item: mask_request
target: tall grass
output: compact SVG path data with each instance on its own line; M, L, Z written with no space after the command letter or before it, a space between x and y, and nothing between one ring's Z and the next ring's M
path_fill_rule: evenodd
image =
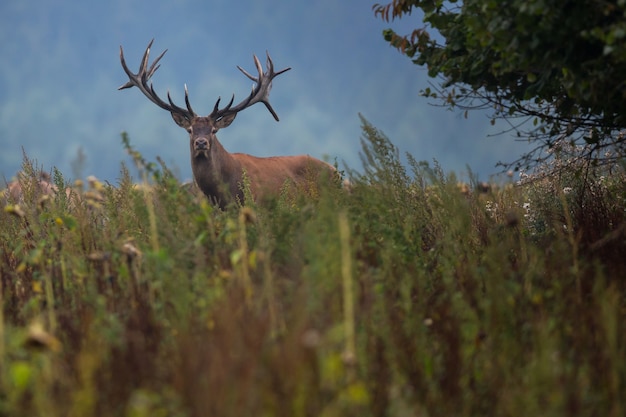
M624 168L613 165L610 177L590 166L553 175L537 175L481 191L460 192L455 176L409 157L409 167L401 164L397 150L383 134L363 120L362 171L349 170L350 190L331 186L299 196L286 192L260 207L249 200L221 212L191 190L180 186L163 163L148 163L126 142L144 184L136 186L124 165L115 186L93 180L72 185L76 198L62 194L48 200L26 192L23 202L6 201L0 219L0 277L2 304L0 319L0 416L277 416L624 415L626 403L625 213ZM23 167L35 181L37 168L26 158ZM60 190L68 186L60 172L53 173Z

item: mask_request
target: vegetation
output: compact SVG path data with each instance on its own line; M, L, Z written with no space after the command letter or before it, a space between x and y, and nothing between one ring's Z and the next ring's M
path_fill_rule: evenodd
M135 186L125 166L115 187L93 180L71 186L78 197L62 193L42 201L25 183L23 202L8 201L0 216L0 276L2 303L0 319L0 416L354 416L623 415L626 410L626 342L625 186L623 166L579 166L575 172L545 165L545 173L558 169L558 176L536 174L479 191L459 186L455 176L410 158L409 171L400 163L397 150L382 133L363 120L363 171L350 171L350 191L330 186L317 193L298 196L288 193L261 207L250 202L221 211L179 185L163 164L146 163L139 153L129 148L141 174L152 186ZM25 159L24 170L34 180L38 179L34 162ZM69 186L60 172L52 173L59 191Z
M626 2L585 0L564 3L559 0L438 0L394 0L386 4L375 4L374 13L387 22L415 13L422 18L422 25L407 35L398 34L392 29L385 30L383 37L418 65L427 66L430 77L441 77L441 84L423 91L424 96L436 99L446 106L464 109L485 108L491 111L493 119L503 118L517 134L535 144L536 148L510 165L518 167L533 166L550 158L545 152L557 142L566 140L581 151L581 155L598 162L612 163L624 155L626 120L626 87L621 76L626 70Z

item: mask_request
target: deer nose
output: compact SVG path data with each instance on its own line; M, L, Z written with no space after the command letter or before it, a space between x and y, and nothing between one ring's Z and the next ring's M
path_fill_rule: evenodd
M209 142L206 138L200 137L202 138L196 138L194 142L196 150L208 150L209 148Z

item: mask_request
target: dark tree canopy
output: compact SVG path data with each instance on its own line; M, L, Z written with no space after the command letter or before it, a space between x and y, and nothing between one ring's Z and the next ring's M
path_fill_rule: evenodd
M440 100L447 106L465 109L490 107L494 119L501 118L507 120L518 135L537 145L534 150L513 163L517 167L534 164L546 158L546 151L558 143L568 142L580 150L580 155L604 161L622 157L626 142L623 131L626 127L626 0L467 0L463 1L413 0L396 0L386 5L376 4L373 9L376 16L389 21L417 12L422 15L422 26L407 35L399 35L391 29L384 30L385 39L416 64L427 67L430 76L443 80L436 88L423 90L423 95Z

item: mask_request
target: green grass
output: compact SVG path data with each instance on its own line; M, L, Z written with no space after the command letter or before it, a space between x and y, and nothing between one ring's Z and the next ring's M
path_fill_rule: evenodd
M135 187L125 166L115 186L94 181L72 186L79 199L63 194L41 202L34 188L25 187L25 202L7 201L0 215L0 275L2 306L0 321L0 415L5 416L470 416L583 415L620 416L626 414L626 290L625 175L623 166L596 167L583 161L547 175L525 176L523 184L505 183L484 192L462 192L454 175L409 158L408 169L400 163L397 150L382 133L363 121L363 171L349 171L350 191L330 186L310 195L284 194L260 207L250 202L221 212L201 197L180 186L162 163L148 163L126 144L149 187ZM23 169L35 181L37 168L26 158ZM59 190L69 185L59 171L52 173Z

